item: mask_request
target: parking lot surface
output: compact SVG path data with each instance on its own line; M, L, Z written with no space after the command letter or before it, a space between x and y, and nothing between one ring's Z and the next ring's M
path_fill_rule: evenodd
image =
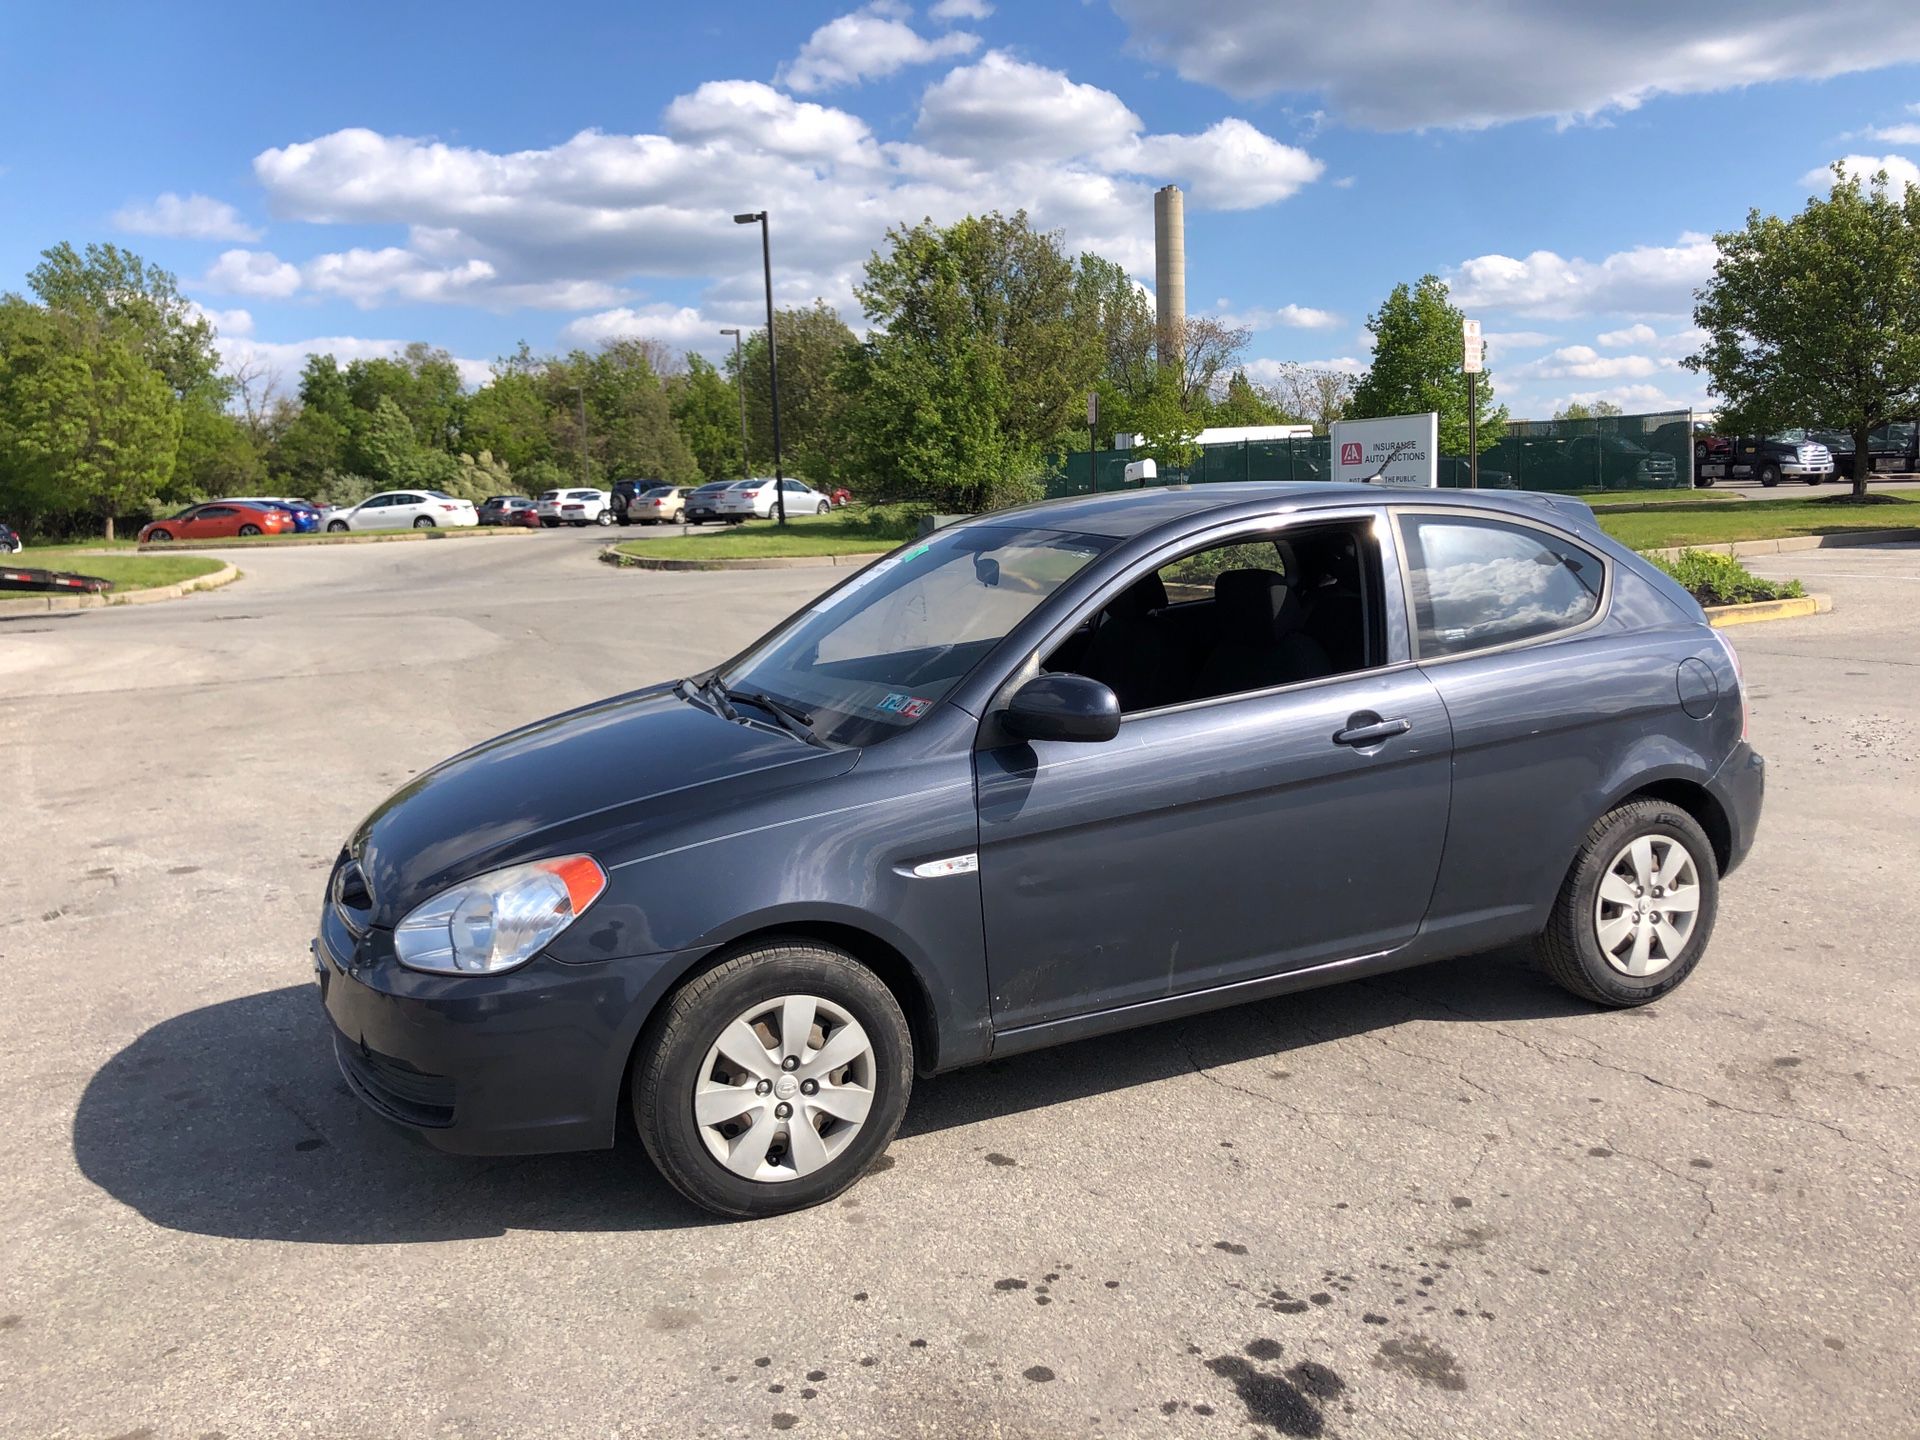
M671 575L598 566L591 532L494 543L324 547L241 555L242 583L173 604L0 622L0 940L9 1014L0 1056L0 1435L30 1437L861 1435L992 1436L1887 1436L1913 1434L1920 1141L1914 937L1920 925L1920 672L1912 639L1920 548L1853 548L1756 562L1836 597L1833 614L1737 631L1771 784L1758 848L1725 889L1714 946L1687 986L1644 1011L1595 1013L1503 952L1231 1010L922 1081L886 1167L829 1207L751 1224L716 1223L676 1198L638 1151L486 1162L415 1148L361 1109L334 1072L306 955L326 867L359 816L409 775L502 728L717 659L838 577L831 570Z

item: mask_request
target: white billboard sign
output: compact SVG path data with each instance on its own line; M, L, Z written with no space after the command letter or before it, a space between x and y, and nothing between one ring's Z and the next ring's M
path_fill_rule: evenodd
M1332 479L1341 482L1371 481L1376 484L1404 488L1433 488L1437 486L1437 411L1423 414L1354 421L1337 421L1331 428Z

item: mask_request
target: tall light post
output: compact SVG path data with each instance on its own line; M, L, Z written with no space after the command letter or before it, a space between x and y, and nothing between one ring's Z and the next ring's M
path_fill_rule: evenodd
M767 316L771 422L778 522L783 528L787 521L781 451L780 421L778 395L773 292L771 278L770 247L767 211L737 214L733 217L736 224L759 224L762 234Z
M583 488L589 485L588 441L586 409L584 401L584 385L576 385L569 387L578 397L578 413L580 437L580 483Z
M734 337L736 354L736 389L739 403L742 450L743 479L750 478L751 471L748 442L748 433L744 393L745 382L742 331L738 328L723 328L718 333Z

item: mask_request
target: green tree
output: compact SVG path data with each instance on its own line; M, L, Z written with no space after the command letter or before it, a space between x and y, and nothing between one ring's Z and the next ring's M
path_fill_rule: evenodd
M533 356L523 341L514 353L495 362L492 379L467 399L462 430L463 446L492 454L517 472L537 462L551 459L554 449L548 389L544 376L545 362Z
M1468 453L1468 413L1465 376L1461 373L1463 313L1451 304L1446 283L1428 274L1413 286L1398 284L1378 310L1366 322L1375 337L1374 364L1354 389L1347 413L1350 418L1371 418L1436 411L1439 417L1439 443L1442 454L1461 455ZM1506 407L1493 407L1492 375L1482 372L1477 383L1479 447L1483 450L1499 442L1507 419Z
M411 424L392 396L379 395L370 409L355 411L349 430L346 458L351 469L370 478L382 488L416 483L419 463L419 448Z
M1622 406L1610 401L1599 400L1591 403L1577 401L1571 402L1554 414L1554 420L1579 421L1623 415Z
M1138 454L1154 460L1159 471L1184 474L1199 460L1203 449L1197 437L1206 420L1189 409L1175 375L1169 369L1149 397L1136 410L1135 424L1140 438L1136 448Z
M1250 381L1243 369L1236 369L1230 377L1222 397L1213 405L1209 419L1210 424L1223 427L1242 427L1302 423L1283 414L1279 406Z
M179 504L215 496L257 493L264 487L267 471L266 461L242 420L226 410L198 404L179 406L180 434L173 472L155 495L164 504Z
M544 373L551 410L555 460L572 471L580 440L576 386L584 388L590 478L603 485L619 478L647 478L687 484L700 477L699 465L677 428L659 369L662 357L659 347L642 340L615 341L597 353L575 352L563 361L549 362Z
M844 396L834 380L842 359L856 343L853 333L823 300L812 306L779 310L775 313L783 471L822 486L836 479L838 472L838 436ZM751 454L758 463L769 464L773 451L766 332L763 327L746 338L738 361L730 353L726 362L728 377L745 388Z
M465 401L459 369L447 351L413 341L396 358L377 357L354 360L347 367L342 381L349 404L361 411L374 411L380 398L390 398L408 420L418 444L448 453L459 447Z
M147 265L139 256L110 244L88 244L84 256L64 241L42 253L42 262L28 274L29 288L51 310L94 319L132 332L132 345L182 400L211 390L222 403L226 397L212 323L179 292L176 278L164 269Z
M738 391L714 366L695 352L686 355L686 374L674 378L669 387L671 411L681 434L707 480L729 479L744 474Z
M1715 236L1719 253L1713 277L1698 295L1694 318L1708 340L1682 363L1708 375L1710 390L1722 400L1722 423L1733 429L1759 433L1813 422L1850 432L1854 438L1854 499L1867 499L1870 431L1920 410L1920 188L1909 183L1897 198L1883 170L1865 187L1836 164L1831 192L1788 220L1751 211L1744 229Z

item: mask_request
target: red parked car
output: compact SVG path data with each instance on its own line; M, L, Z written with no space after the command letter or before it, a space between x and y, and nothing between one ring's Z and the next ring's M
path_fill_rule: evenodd
M188 507L177 515L152 522L141 529L138 538L141 543L160 543L176 540L248 537L279 534L294 529L294 516L285 510L232 502L217 501Z
M842 508L852 502L851 492L843 486L833 488L830 494L831 504L836 508Z

